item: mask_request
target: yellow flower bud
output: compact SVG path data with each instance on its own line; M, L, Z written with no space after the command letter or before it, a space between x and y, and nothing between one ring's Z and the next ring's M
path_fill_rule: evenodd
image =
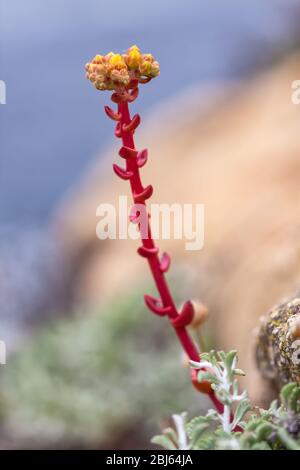
M139 72L140 70L141 75L145 76L149 76L150 75L152 70L152 66L151 62L150 62L146 60L141 63L139 67Z
M117 69L113 69L111 72L110 76L111 80L117 83L125 85L125 86L129 84L130 78L127 69L123 69L119 70Z
M113 54L109 59L109 64L111 67L122 68L126 67L126 65L123 58L120 54Z
M141 58L141 55L139 49L136 45L135 45L128 49L127 63L129 67L133 69L137 69L139 66Z
M103 59L103 56L99 55L96 55L94 59L94 63L98 64L102 63Z
M160 69L159 64L156 60L154 63L153 61L152 68L150 74L152 78L153 78L157 77L160 73Z
M146 53L148 54L143 54L142 57L143 60L146 61L150 62L151 64L154 60L154 58L152 54Z

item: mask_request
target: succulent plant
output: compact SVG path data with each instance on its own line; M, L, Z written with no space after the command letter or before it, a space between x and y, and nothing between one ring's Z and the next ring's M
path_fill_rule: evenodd
M284 449L295 450L300 450L300 386L293 382L288 383L282 388L279 399L272 402L268 410L251 407L246 391L239 393L237 377L243 375L242 371L236 368L237 356L236 350L226 354L222 351L217 353L213 351L204 355L205 366L211 370L213 374L200 372L198 378L202 382L204 373L206 379L210 380L218 398L224 405L225 413L221 414L211 408L205 416L199 416L187 421L187 414L173 415L174 427L168 427L164 429L162 434L154 437L152 442L166 449L211 450L280 450ZM229 409L232 413L233 418L229 420Z
M153 194L153 185L144 186L141 180L140 170L146 163L148 159L148 149L137 150L134 141L134 134L141 121L140 114L130 116L129 106L139 95L139 84L147 83L159 74L159 65L150 54L141 54L137 46L131 46L125 55L110 53L105 56L96 55L91 64L86 64L87 76L98 90L116 90L112 93L111 100L118 105L116 111L105 105L105 111L108 117L116 122L115 136L123 141L118 155L127 162L125 169L114 163L113 168L117 176L124 180L128 180L131 188L133 203L130 215L130 221L138 226L141 237L141 245L137 250L140 256L147 260L160 298L154 297L148 294L144 296L145 302L149 310L160 317L167 317L176 334L183 349L189 359L197 361L199 357L199 350L186 327L201 323L202 318L198 317L193 302L187 300L179 310L176 305L165 275L170 266L171 258L167 253L160 254L152 235L149 217L146 202ZM208 380L200 384L196 377L197 369L191 369L191 379L193 384L198 391L207 393L218 411L223 412L223 406L217 398Z

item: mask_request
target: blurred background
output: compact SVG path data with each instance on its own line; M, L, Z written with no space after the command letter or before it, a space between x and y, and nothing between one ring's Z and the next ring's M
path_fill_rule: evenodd
M184 253L183 245L173 245L177 262L171 278L178 302L188 295L204 298L217 321L215 329L207 326L206 339L209 346L231 344L233 329L243 345L259 315L288 290L298 278L297 185L299 173L297 138L300 121L300 109L290 103L291 81L300 78L297 54L300 35L300 0L272 0L244 2L233 0L150 1L52 0L0 0L0 79L6 82L6 105L0 105L0 336L7 344L7 364L0 367L0 447L5 448L149 448L149 438L173 412L186 410L192 413L204 410L208 403L190 389L187 371L178 365L182 358L172 332L162 330L160 322L143 311L142 293L152 285L145 266L134 260L135 244L99 242L96 238L96 207L101 201L110 202L123 189L110 172L110 162L116 152L111 123L104 117L102 109L110 96L97 93L85 78L84 65L97 53L124 50L137 43L142 51L153 53L161 64L161 76L144 88L134 106L145 118L146 123L138 138L153 154L153 166L148 171L162 201L205 202L208 208L207 242L201 256ZM227 335L219 309L225 303L231 312L242 312L243 325L229 324ZM163 170L171 166L175 170L169 186L163 189ZM255 253L266 257L259 266L255 262ZM244 289L248 290L242 301L234 294ZM227 336L219 341L218 333L222 328ZM249 203L246 207L238 204L244 196ZM247 359L250 347L240 354ZM285 229L279 234L274 222ZM266 278L272 284L266 290ZM258 198L263 193L265 204Z

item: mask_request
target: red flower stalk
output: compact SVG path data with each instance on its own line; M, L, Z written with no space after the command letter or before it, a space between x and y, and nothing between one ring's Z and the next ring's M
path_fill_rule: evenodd
M167 316L178 337L183 349L191 361L198 361L200 354L187 330L187 326L197 319L194 304L187 300L179 312L176 306L170 291L165 275L170 266L170 257L166 252L159 256L159 250L152 237L150 223L146 205L146 200L150 198L153 192L152 185L144 187L141 181L140 168L144 166L147 161L148 153L146 149L139 151L135 148L134 133L141 121L138 113L131 118L128 105L138 97L140 83L146 83L159 74L159 65L150 54L141 54L137 46L133 46L123 55L110 53L105 56L96 56L91 63L86 65L87 76L98 90L114 90L111 100L118 105L117 112L105 105L105 111L108 117L116 122L115 135L122 140L122 146L118 154L126 161L126 169L114 164L113 167L114 171L122 180L129 180L134 204L138 204L139 210L143 209L142 216L147 218L147 233L141 233L141 240L142 244L137 250L139 254L147 260L160 297L157 299L149 295L144 296L147 307L158 316ZM208 394L218 411L223 413L223 407L214 394L209 382L205 381L200 383L197 378L198 373L197 369L191 369L191 380L197 390ZM130 218L133 223L137 217L134 205ZM139 227L141 232L141 223Z

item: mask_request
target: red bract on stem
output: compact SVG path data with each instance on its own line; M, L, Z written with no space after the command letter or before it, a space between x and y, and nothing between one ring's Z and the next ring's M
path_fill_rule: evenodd
M150 223L146 203L153 193L152 185L144 186L141 181L140 170L147 161L148 153L146 149L140 151L135 148L134 133L141 121L139 114L130 117L129 104L138 97L139 83L146 83L159 74L159 66L150 54L141 54L136 46L132 46L125 55L110 53L106 56L96 56L91 64L86 64L87 76L98 90L114 90L111 99L119 107L116 111L105 105L105 110L107 116L116 122L115 137L122 139L122 146L119 152L120 157L125 160L125 169L114 163L113 167L114 171L121 179L129 181L134 204L138 203L140 207L144 208L144 215L147 219L147 233L141 233L141 245L137 250L139 254L147 260L159 295L159 300L149 295L145 295L145 304L155 315L168 317L185 352L190 360L199 361L200 353L186 328L194 320L195 310L192 301L187 301L179 311L176 306L169 288L165 275L170 266L170 257L166 252L161 255L152 237ZM219 412L223 412L223 406L216 397L209 381L199 382L197 369L191 369L191 376L192 382L196 389L208 395ZM135 216L131 215L129 220L134 221Z
M194 315L194 311L193 304L187 300L179 313L177 309L169 288L165 275L170 265L170 256L165 253L160 258L159 251L151 235L151 227L149 221L147 236L141 238L142 246L138 249L138 253L147 259L154 281L161 299L156 299L149 295L145 295L145 301L148 308L154 313L160 316L168 316L183 348L189 359L198 361L200 353L197 348L187 330L187 326L191 323ZM132 121L130 116L128 100L121 100L118 104L118 114L122 116L120 120L121 136L123 147L128 149L126 161L126 173L131 175L129 179L134 202L136 202L136 195L144 193L145 189L141 181L138 159L139 152L135 152L131 153L130 150L136 150L134 141L133 132L130 127ZM223 406L214 395L209 383L205 382L201 384L198 381L196 371L192 370L192 381L196 388L204 393L208 393L218 411L223 412ZM139 200L139 204L143 204L146 208L146 193L144 197Z

